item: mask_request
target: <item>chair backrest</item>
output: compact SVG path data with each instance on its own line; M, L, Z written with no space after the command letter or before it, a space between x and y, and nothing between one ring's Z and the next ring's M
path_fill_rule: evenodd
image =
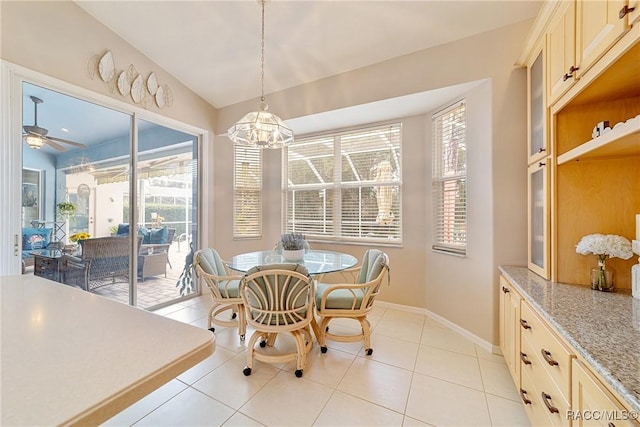
M377 249L370 249L365 252L363 258L361 268L357 283L361 284L370 283L370 286L365 288L362 302L360 309L368 312L372 307L376 297L379 293L384 277L389 271L389 265L388 256L383 252Z
M360 273L356 282L360 284L369 282L377 278L381 274L388 270L388 256L383 252L377 249L368 249L363 256Z
M261 330L270 331L297 329L306 324L310 324L313 314L312 306L313 288L313 282L305 266L297 264L272 264L268 265L257 266L249 270L242 280L240 286L240 292L247 310L248 323Z
M226 267L220 256L216 250L212 248L205 248L197 251L194 255L194 265L196 268L209 275L216 276L226 276L227 272Z
M174 228L168 228L168 232L167 243L170 244L172 243L175 237L176 231L176 229Z
M99 237L79 241L82 248L82 253L81 258L84 260L91 260L89 271L90 278L97 277L128 275L129 271L129 260L130 242L128 238L120 237ZM141 236L138 236L138 246L141 242Z

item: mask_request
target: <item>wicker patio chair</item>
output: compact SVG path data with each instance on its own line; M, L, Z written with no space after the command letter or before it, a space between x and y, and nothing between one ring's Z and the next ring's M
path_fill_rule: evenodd
M65 262L69 270L69 276L78 277L83 277L83 275L73 273L71 269L86 269L85 284L75 283L84 289L90 291L102 286L112 284L118 281L123 282L129 282L130 248L130 242L128 238L120 237L102 237L100 238L93 238L80 241L81 249L81 256L63 255L63 262ZM140 245L142 237L138 235L138 245Z

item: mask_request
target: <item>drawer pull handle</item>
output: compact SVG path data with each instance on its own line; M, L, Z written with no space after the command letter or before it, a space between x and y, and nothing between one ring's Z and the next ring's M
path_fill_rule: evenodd
M502 290L504 294L505 292L505 294L510 292L510 290L504 286L502 286Z
M522 319L520 319L520 323L523 328L526 329L531 329L531 327L527 322L526 320Z
M626 5L619 11L619 19L623 19L627 14L635 10L635 8L634 7L630 7Z
M556 407L552 406L550 402L551 396L547 394L544 392L542 392L541 395L545 405L551 414L552 413L559 413L559 411Z
M531 365L531 361L528 360L527 355L523 352L521 352L521 358L522 362L526 365Z
M526 404L531 404L532 402L526 396L527 392L523 389L521 387L520 391L521 397L525 405Z
M541 353L545 361L551 366L558 366L558 362L552 359L551 354L550 352L544 349L541 349Z
M610 422L606 425L609 427L616 427L614 423Z

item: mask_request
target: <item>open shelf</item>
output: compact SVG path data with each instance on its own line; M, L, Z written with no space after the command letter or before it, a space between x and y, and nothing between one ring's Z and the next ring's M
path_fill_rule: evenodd
M640 115L626 121L626 122L617 124L613 129L596 138L589 141L558 156L557 161L558 165L571 161L586 158L592 158L635 155L640 155Z

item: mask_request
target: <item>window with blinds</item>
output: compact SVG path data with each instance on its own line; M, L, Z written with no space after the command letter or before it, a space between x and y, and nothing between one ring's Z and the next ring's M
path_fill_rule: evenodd
M439 112L433 116L433 170L432 179L433 211L433 249L439 251L461 255L466 255L467 237L467 209L466 186L467 179L465 102L461 101Z
M283 170L285 210L283 229L287 232L300 232L308 237L328 240L376 242L400 244L401 238L401 124L392 124L296 140L285 152L285 166Z
M234 149L234 191L233 214L233 226L234 238L254 238L261 237L262 233L262 153L259 148L253 148L235 144Z

